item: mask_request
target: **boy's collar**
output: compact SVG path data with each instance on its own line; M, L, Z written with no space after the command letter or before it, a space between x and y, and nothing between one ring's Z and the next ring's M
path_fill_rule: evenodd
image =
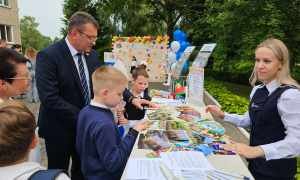
M108 106L98 103L92 100L91 101L90 105L102 108L107 109L109 109Z
M138 99L144 98L144 92L139 93L137 96L134 97L140 98ZM132 87L130 91L132 94Z

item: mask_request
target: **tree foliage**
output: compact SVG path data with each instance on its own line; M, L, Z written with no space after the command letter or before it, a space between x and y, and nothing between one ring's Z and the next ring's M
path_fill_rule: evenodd
M179 28L180 24L184 25L186 21L185 16L186 15L193 12L196 17L197 13L201 11L200 7L203 7L204 0L149 0L127 0L123 1L115 0L105 0L103 1L99 1L99 3L109 15L112 15L114 21L120 27L119 29L122 36L143 35L161 35L166 33L170 37L170 41L173 41L173 34L176 29L174 28ZM193 28L186 27L187 30Z
M213 42L218 43L217 47L212 55L214 58L214 68L216 69L234 72L247 72L252 71L254 64L254 55L256 47L264 40L270 38L277 38L283 41L288 48L290 53L291 67L292 69L296 63L300 63L300 56L299 45L300 35L299 31L300 26L299 21L300 15L299 0L293 1L272 0L266 1L254 0L250 1L244 0L232 0L228 1L214 0L206 0L206 13L195 24L206 28L196 30L195 38L206 36Z
M44 36L37 30L37 28L39 24L35 22L35 18L30 16L24 16L20 21L20 26L22 45L23 49L25 49L29 47L32 47L38 51L51 44L52 44L52 41L50 37Z

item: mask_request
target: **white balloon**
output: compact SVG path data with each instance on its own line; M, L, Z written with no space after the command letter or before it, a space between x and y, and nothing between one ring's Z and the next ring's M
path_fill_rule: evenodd
M176 59L176 53L172 52L171 51L168 55L168 59L172 62L177 62Z
M173 41L171 45L172 50L175 52L177 52L180 48L180 43L177 41Z
M172 71L176 70L175 69L175 67L177 63L172 63L171 68Z

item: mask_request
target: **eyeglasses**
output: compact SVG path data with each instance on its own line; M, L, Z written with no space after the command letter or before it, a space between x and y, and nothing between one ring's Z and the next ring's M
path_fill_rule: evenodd
M27 77L23 77L13 78L4 78L7 79L17 79L26 80L27 79L28 80L32 77L28 76Z
M99 38L97 37L93 37L86 34L76 29L77 31L85 35L90 38L91 42L94 41L95 41Z

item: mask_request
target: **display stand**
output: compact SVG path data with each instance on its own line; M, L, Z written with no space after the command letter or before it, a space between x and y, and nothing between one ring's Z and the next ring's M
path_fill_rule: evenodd
M185 49L185 50L182 54L179 60L178 60L174 70L173 69L172 80L174 79L179 79L179 77L183 68L184 65L192 52L196 47L197 46L190 46ZM170 83L169 90L171 89L172 91L172 81Z
M172 73L168 73L167 75L168 75L167 83L162 84L165 86L170 86Z
M214 43L212 44L204 44L193 63L192 67L190 67L190 71L188 77L188 84L189 88L188 91L189 97L186 98L187 101L194 104L200 106L203 102L204 80L204 67L209 57L216 46L218 44Z

